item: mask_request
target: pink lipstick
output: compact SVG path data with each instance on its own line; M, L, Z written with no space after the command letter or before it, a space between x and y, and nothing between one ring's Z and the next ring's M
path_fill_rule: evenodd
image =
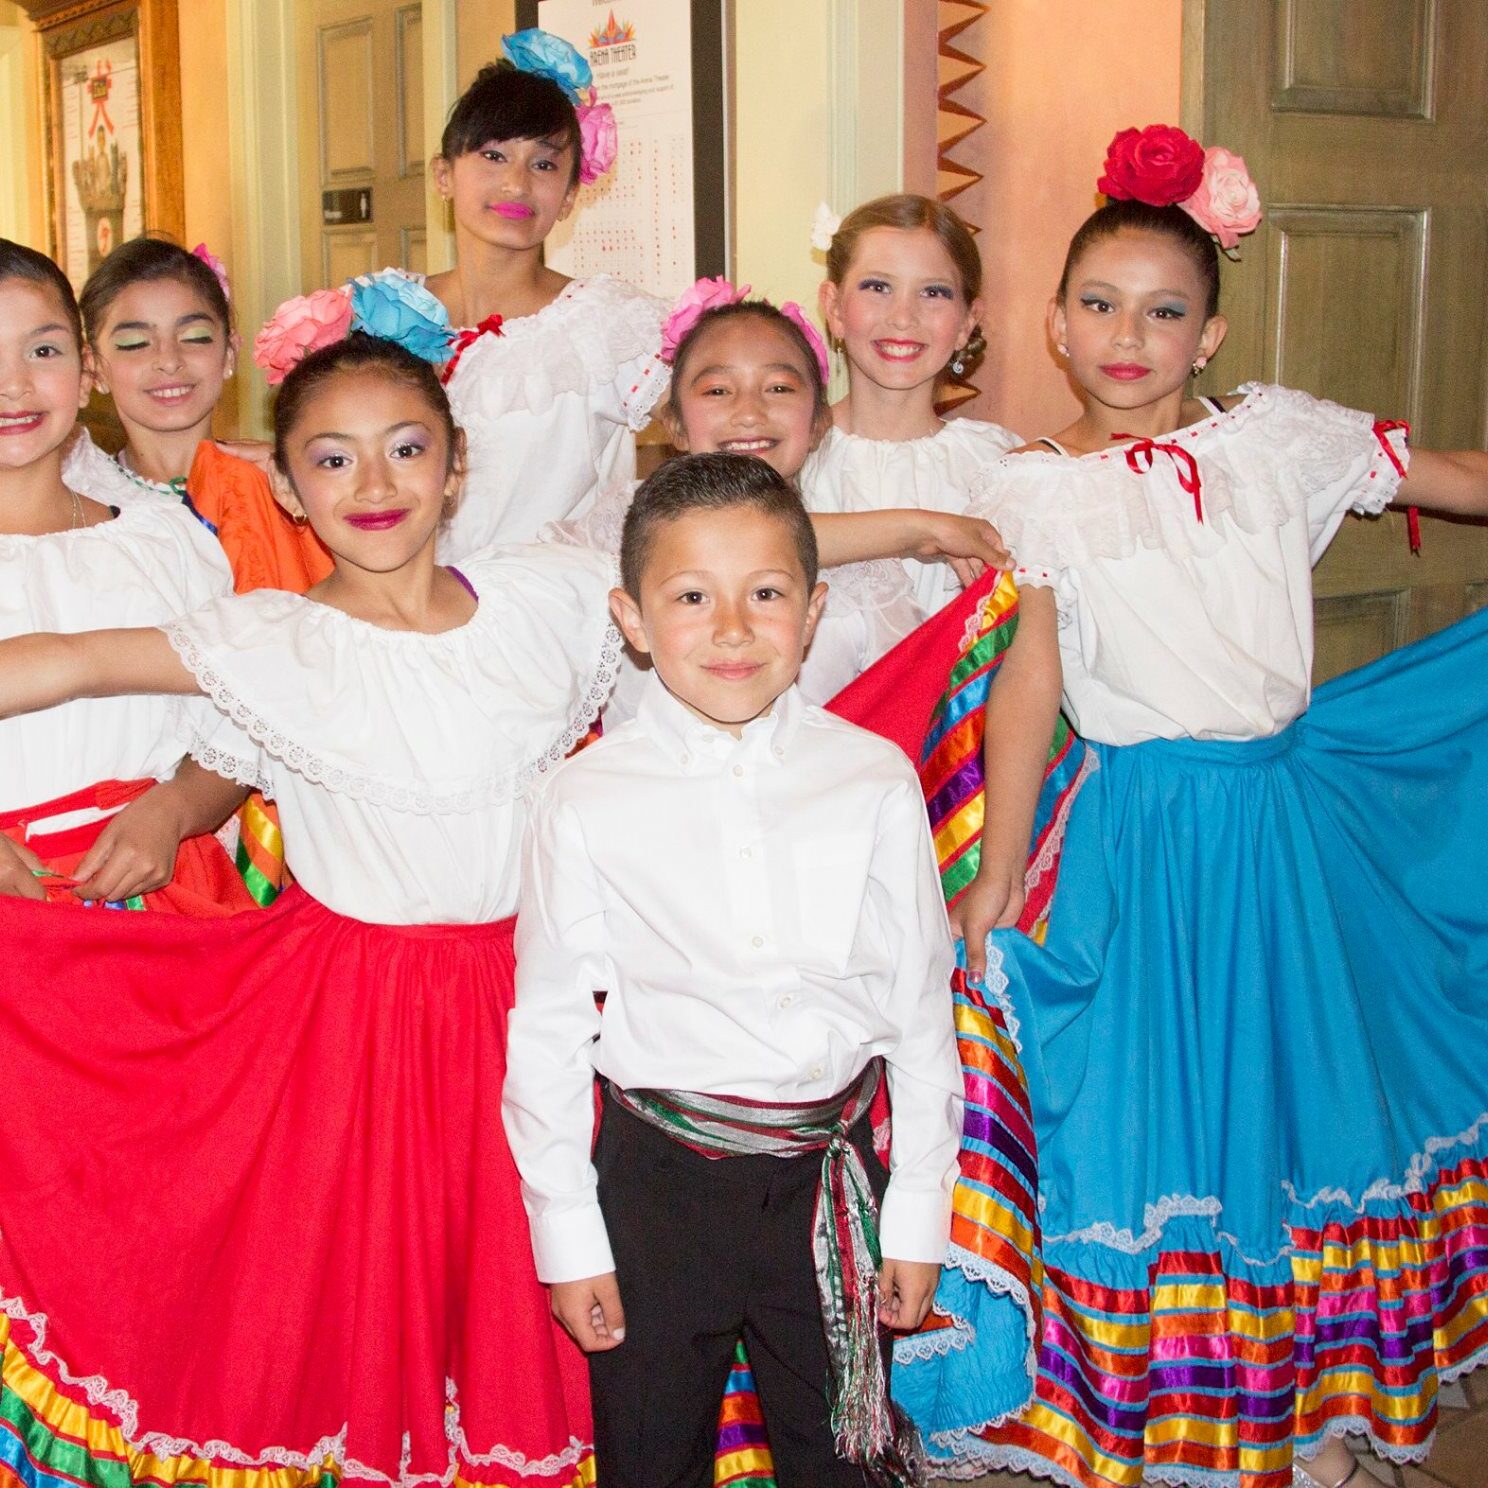
M25 411L11 414L0 414L0 436L26 434L33 432L41 426L45 418L44 412Z
M1138 364L1110 364L1101 366L1100 370L1106 376L1114 380L1125 381L1135 381L1143 378L1150 374L1151 369Z
M390 529L400 524L408 515L408 509L393 510L349 516L345 519L349 525L363 531L380 531Z
M504 202L495 205L492 209L496 214L510 220L526 220L535 216L535 210L526 204L515 202Z

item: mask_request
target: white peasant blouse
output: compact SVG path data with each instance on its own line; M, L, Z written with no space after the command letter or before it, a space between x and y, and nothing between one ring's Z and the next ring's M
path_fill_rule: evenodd
M994 423L953 417L934 435L903 441L876 440L831 428L802 468L799 483L806 507L813 512L863 512L897 508L914 508L964 514L969 503L971 482L984 466L1023 442L1019 436ZM958 594L960 587L951 567L942 561L903 560L920 620L936 612Z
M1078 733L1095 741L1123 745L1155 738L1242 740L1277 734L1305 710L1310 699L1313 635L1311 570L1349 511L1375 515L1394 499L1409 458L1403 427L1379 424L1373 416L1282 387L1248 383L1237 406L1160 438L1079 456L1034 451L1003 457L976 478L971 510L996 524L1015 557L1018 583L1053 587L1057 597L1065 709Z
M460 569L478 596L476 613L466 624L439 634L390 631L299 595L267 590L217 600L166 627L167 635L219 715L192 743L192 755L217 773L257 787L278 803L288 866L305 891L338 913L381 924L482 923L510 916L517 905L519 849L526 819L526 792L536 776L560 762L596 716L613 681L620 646L605 605L615 572L610 558L582 550L528 545L496 549L465 561Z
M581 510L599 491L635 476L635 432L645 427L668 384L669 370L658 356L667 304L628 284L603 274L571 281L552 303L532 315L504 321L499 334L481 334L463 350L447 385L453 413L467 440L467 475L459 509L438 538L440 561L457 563L470 554L500 543L531 542L546 523L561 520Z
M140 502L101 524L38 536L0 535L0 638L43 632L74 633L96 629L156 626L232 590L232 577L219 544L180 502ZM159 695L80 699L0 721L0 810L9 811L51 801L103 780L169 779L196 728L208 718L199 701ZM75 474L68 480L80 494L107 499Z

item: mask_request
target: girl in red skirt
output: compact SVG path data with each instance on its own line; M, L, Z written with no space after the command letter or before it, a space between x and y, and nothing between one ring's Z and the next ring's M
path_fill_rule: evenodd
M161 505L119 512L96 482L63 470L63 455L90 387L83 363L78 309L68 282L52 261L22 245L0 239L0 636L160 623L231 589L231 577L219 546L186 509ZM251 905L224 851L210 834L242 799L243 789L183 759L193 730L212 712L202 704L148 695L81 699L0 724L0 896L174 910L214 916Z
M192 745L200 761L278 801L295 885L263 912L216 923L138 916L64 917L85 927L62 937L42 905L0 905L0 1054L8 1116L0 1125L0 1469L31 1485L79 1479L277 1488L324 1482L571 1488L593 1481L584 1364L553 1323L533 1272L518 1184L499 1121L524 787L583 734L609 687L619 648L606 616L611 560L579 549L494 549L453 570L435 565L433 540L460 487L463 448L431 367L395 345L358 335L309 356L285 381L276 409L276 457L337 568L305 596L269 590L218 599L163 627L23 638L0 644L0 716L105 693L206 693L217 720Z

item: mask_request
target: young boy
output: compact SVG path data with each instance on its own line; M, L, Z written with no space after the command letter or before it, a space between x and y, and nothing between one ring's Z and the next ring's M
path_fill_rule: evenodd
M533 802L517 941L517 1004L510 1021L504 1118L523 1183L539 1277L551 1284L553 1312L591 1357L598 1476L605 1488L709 1488L715 1423L737 1338L748 1348L781 1488L863 1485L865 1465L906 1483L905 1442L887 1402L886 1349L877 1325L912 1329L926 1316L946 1250L963 1104L948 982L954 956L915 771L896 747L801 701L793 684L825 601L811 525L794 491L760 459L715 453L670 462L641 486L627 519L612 610L628 641L655 664L638 715L553 772ZM867 1111L883 1062L892 1104L892 1178L874 1156ZM603 1121L591 1163L594 1072L608 1083Z

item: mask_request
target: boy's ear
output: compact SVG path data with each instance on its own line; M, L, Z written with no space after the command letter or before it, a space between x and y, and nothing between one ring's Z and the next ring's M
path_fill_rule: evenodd
M616 587L611 590L609 596L610 612L628 644L640 654L649 654L649 647L642 615L639 603L624 588Z
M828 584L819 580L814 588L808 601L804 634L804 645L809 647L821 617L828 595Z

